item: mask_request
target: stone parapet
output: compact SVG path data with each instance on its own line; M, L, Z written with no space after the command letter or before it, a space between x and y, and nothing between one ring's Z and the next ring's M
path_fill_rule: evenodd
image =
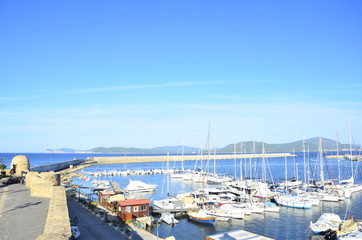
M69 239L71 236L71 232L69 218L67 203L65 189L66 188L58 186L60 187L53 187L53 191L52 196L49 207L48 214L44 231L44 236L51 236L51 239ZM41 236L36 240L46 239Z
M53 186L60 186L60 174L48 172L39 173L35 172L29 172L26 176L26 186L32 188L32 185L36 185Z
M26 176L26 186L30 188L31 197L32 196L50 198L48 213L44 230L43 234L36 239L39 240L52 239L55 240L67 240L71 238L71 231L65 188L60 186L60 175L56 173L49 173L51 172L43 173L29 172Z
M30 188L30 192L31 196L35 197L52 198L53 194L54 187L53 186L49 186L41 184L32 184L32 186Z

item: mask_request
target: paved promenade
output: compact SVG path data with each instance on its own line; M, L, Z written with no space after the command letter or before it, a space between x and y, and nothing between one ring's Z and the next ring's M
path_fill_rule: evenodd
M0 180L0 240L35 240L43 233L46 221L50 199L30 196L30 190L26 186L19 183L6 186L2 183L6 179ZM72 220L76 216L78 219L78 227L81 233L80 239L94 240L105 239L113 240L122 239L127 239L125 233L121 234L119 230L116 231L101 219L97 217L78 203L68 197L67 200L68 204L69 216ZM133 240L144 240L161 239L143 230L132 226L128 226L133 229L131 233Z
M31 197L29 188L19 183L5 186L1 183L6 179L2 179L0 182L0 239L7 240L34 240L42 234L44 230L50 199L47 198Z
M87 210L77 202L69 197L67 197L69 215L72 220L77 216L78 222L77 227L79 228L81 235L80 239L94 240L105 239L113 240L122 239L127 239L127 235L125 233L121 234L120 230L116 230L101 219L102 218L97 217L88 210ZM130 233L133 240L155 240L157 239L162 240L162 238L158 238L150 233L144 230L135 227L133 225L129 226L132 230ZM112 216L109 216L108 219L112 219Z

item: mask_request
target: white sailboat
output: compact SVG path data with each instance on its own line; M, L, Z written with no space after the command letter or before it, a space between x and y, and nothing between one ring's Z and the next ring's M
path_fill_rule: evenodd
M153 203L154 206L159 209L182 209L183 207L183 203L181 199L178 199L174 197L171 197L169 196L170 192L170 180L169 161L169 153L167 153L166 172L165 170L166 174L164 180L164 184L166 181L166 184L167 198L159 200L154 200ZM162 188L161 195L163 195L163 186Z
M182 144L181 150L182 154L181 167L181 173L171 173L170 176L172 178L183 179L185 170L184 167L184 141Z

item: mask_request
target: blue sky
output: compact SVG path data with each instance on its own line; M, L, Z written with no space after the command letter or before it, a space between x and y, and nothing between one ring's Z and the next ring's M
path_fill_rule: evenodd
M198 147L206 140L209 121L218 148L234 142L252 140L279 143L289 142L317 136L322 136L348 143L348 114L350 118L355 143L362 143L361 131L362 113L362 26L362 1L238 1L93 1L0 1L0 76L1 82L0 107L0 152L42 152L47 148L62 148L89 149L100 146L143 147L147 148L182 144Z

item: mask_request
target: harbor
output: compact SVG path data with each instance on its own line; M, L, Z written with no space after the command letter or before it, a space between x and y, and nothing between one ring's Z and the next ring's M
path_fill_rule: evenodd
M331 211L337 213L343 217L353 215L358 219L362 217L358 208L362 197L358 190L347 197L340 195L337 199L324 197L324 200L319 197L319 203L310 207L286 206L281 201L279 205L273 195L261 200L260 198L255 202L260 204L271 200L280 206L278 211L264 209L259 211L256 205L250 215L245 213L242 217L216 221L212 226L203 226L189 219L187 212L179 208L168 208L164 209L154 207L156 200L162 202L162 199L169 199L191 193L193 197L204 195L209 205L221 203L220 196L215 197L214 193L231 193L235 194L243 189L239 183L243 182L252 184L254 178L263 179L263 160L270 169L266 177L267 181L278 183L280 187L287 187L296 190L303 190L303 180L304 176L303 153L296 153L294 157L282 157L269 159L263 158L251 158L251 166L248 158L216 160L217 171L231 182L238 180L239 184L216 183L208 181L212 175L214 165L213 160L204 160L204 168L210 167L208 173L204 175L205 185L203 191L203 184L199 174L196 170L195 165L201 166L201 161L184 161L184 170L182 170L180 161L152 162L141 164L137 163L123 164L96 165L80 171L83 175L98 179L111 179L118 182L122 189L126 188L130 180L137 180L158 186L152 192L126 193L129 198L146 198L150 200L152 209L151 214L155 220L160 219L162 214L168 212L173 213L178 222L172 227L165 223L159 224L157 228L153 227L150 231L154 234L158 232L161 237L173 236L177 239L187 239L177 229L189 228L197 234L199 228L206 232L201 236L195 234L194 239L202 239L207 237L206 233L211 233L217 229L222 232L226 232L240 228L264 236L277 239L292 239L289 233L272 231L271 224L277 227L283 228L282 226L290 228L295 223L302 227L295 229L298 239L305 239L311 235L309 225L311 221L315 222L324 211ZM333 175L341 178L341 180L350 178L351 169L356 169L358 162L344 160L340 163L330 158L324 157L329 160L328 167L324 168L326 181L333 171ZM312 153L309 158L313 168L320 167L318 153ZM191 172L196 177L191 180L186 180L178 176ZM358 169L354 174L355 183L361 183L361 174ZM321 177L320 173L315 173L312 178ZM74 177L75 182L87 183ZM197 208L201 208L200 202L196 199ZM255 185L254 193L255 197L256 189L263 185ZM338 175L338 168L344 169ZM239 200L244 197L241 193ZM240 181L240 175L244 180Z
M283 196L282 191L275 195L263 195L269 192L276 192L270 187L276 185L281 189L286 188L292 191L301 191L305 188L304 181L304 153L298 152L289 157L261 158L238 158L218 160L208 159L202 160L154 162L91 165L85 162L86 168L82 164L72 166L60 172L61 176L72 176L69 188L69 193L73 192L75 203L89 211L90 206L94 206L101 221L105 222L106 228L119 234L122 226L131 226L134 239L144 239L137 232L141 232L165 239L172 237L178 239L203 239L207 237L239 230L250 232L258 236L275 239L294 239L292 233L300 239L317 236L312 233L310 222L316 223L323 213L332 212L340 217L343 222L352 217L357 220L362 218L361 213L362 194L358 191L353 192L347 197L337 193L339 199L324 197L330 195L323 195L324 199L319 198L320 203L307 207L298 207L276 202L276 196ZM338 161L323 155L322 161L319 153L312 153L307 157L310 171L316 173L305 176L315 179L324 178L326 190L332 191L337 188L337 183L343 183L349 187L352 172L355 186L359 186L361 182L361 172L357 161L342 160ZM198 212L203 208L203 204L208 212L212 208L209 213L215 221L211 224L200 223L190 217L189 212ZM248 210L246 204L243 209L237 208L244 213L232 213L230 209L221 207L244 203L252 203L252 209ZM116 219L116 226L106 227L112 223L111 216L123 218L121 225ZM137 207L137 212L127 213L127 206ZM174 216L170 221L166 219L166 212ZM93 232L85 226L79 225L81 230ZM320 170L322 162L327 165L323 168L323 177ZM142 215L153 217L144 222ZM263 189L263 183L262 179L266 179L265 184L268 188ZM271 201L275 203L268 206L263 204ZM140 186L143 191L134 191ZM214 173L214 166L217 174L216 180ZM103 219L106 212L109 218ZM252 195L253 202L248 201ZM184 235L187 228L188 235ZM185 204L190 204L186 209ZM175 207L167 206L171 204Z

